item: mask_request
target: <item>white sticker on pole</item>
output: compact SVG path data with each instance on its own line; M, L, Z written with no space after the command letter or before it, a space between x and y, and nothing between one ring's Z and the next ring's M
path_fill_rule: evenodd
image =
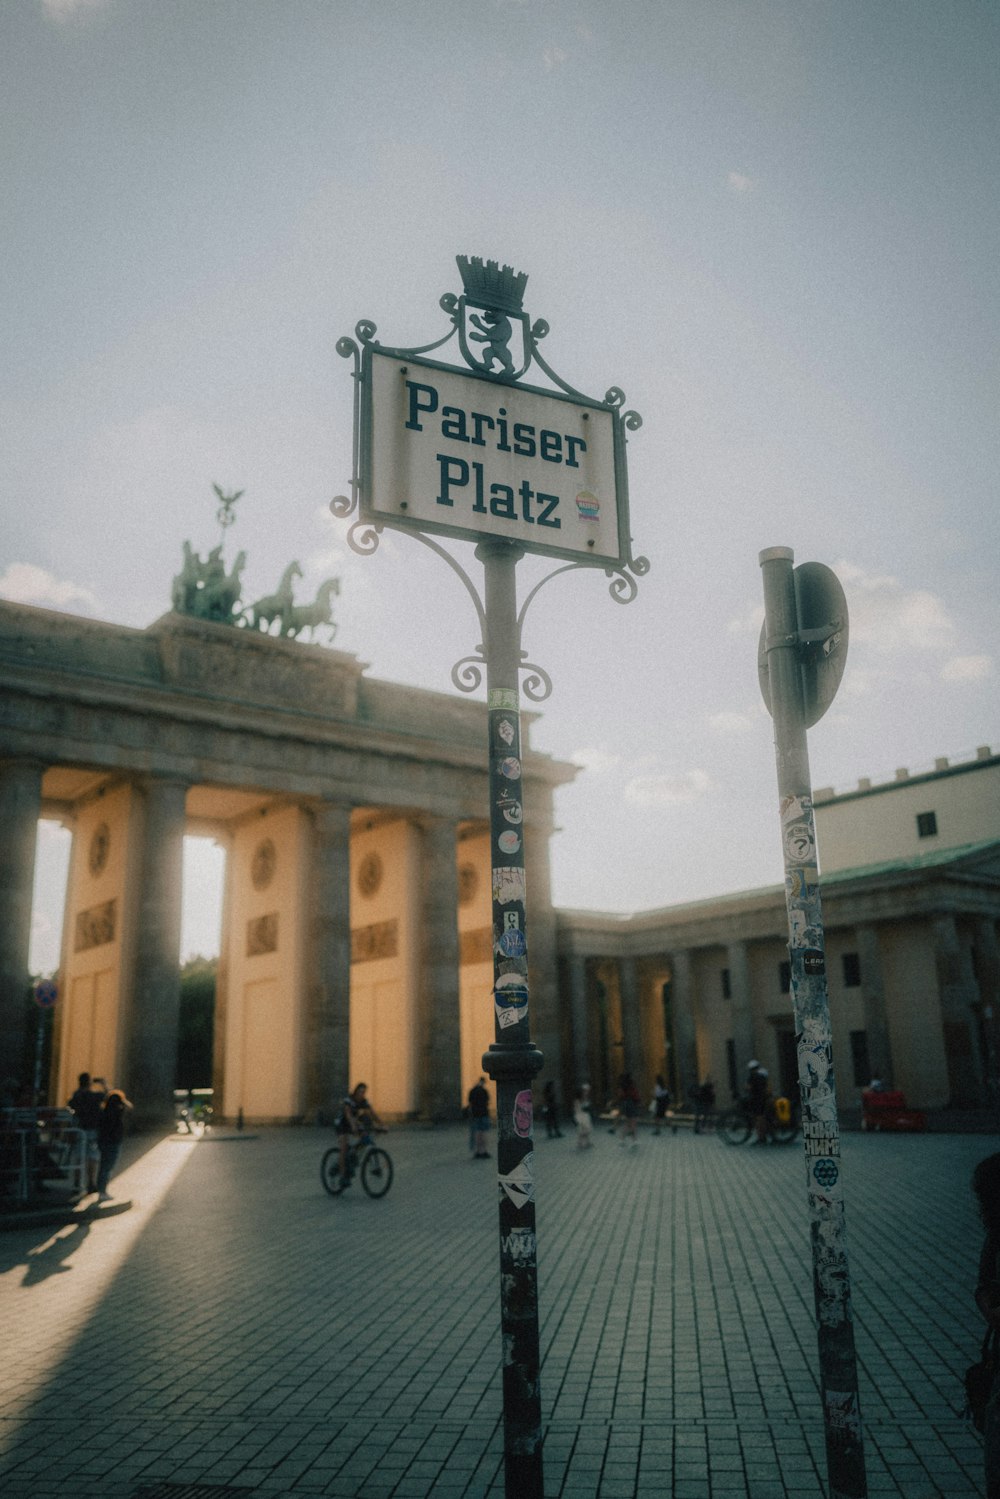
M499 1185L515 1206L521 1206L534 1199L533 1163L533 1152L528 1152L509 1174L498 1176Z

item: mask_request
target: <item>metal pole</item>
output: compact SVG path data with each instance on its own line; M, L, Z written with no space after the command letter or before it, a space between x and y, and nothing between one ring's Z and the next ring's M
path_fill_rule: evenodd
M41 1089L44 1034L44 1010L39 1006L37 1010L36 1042L32 1098L33 1106L37 1106Z
M789 930L789 949L807 1175L820 1374L831 1499L865 1499L867 1491L845 1237L843 1185L825 961L825 950L805 720L792 549L777 546L760 552L765 604L765 639L774 734Z
M543 1481L536 1239L534 1198L532 1083L544 1060L529 1038L523 803L518 685L519 663L515 568L522 549L505 542L482 542L475 551L484 564L489 745L489 776L493 933L495 1040L483 1057L483 1067L495 1083L497 1091L501 1325L506 1499L543 1499Z

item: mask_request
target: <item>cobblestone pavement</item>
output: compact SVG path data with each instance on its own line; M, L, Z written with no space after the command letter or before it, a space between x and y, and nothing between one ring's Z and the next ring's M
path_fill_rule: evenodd
M57 1228L18 1229L0 1236L0 1490L7 1499L221 1499L227 1495L477 1499L503 1494L500 1415L496 1185L491 1164L468 1161L464 1131L408 1129L389 1135L397 1176L385 1200L369 1201L355 1185L341 1201L322 1192L317 1166L331 1134L304 1128L224 1141L134 1140L113 1190L134 1205L119 1216ZM546 1499L821 1499L826 1493L802 1148L730 1149L713 1136L649 1135L628 1151L601 1129L591 1152L577 1152L572 1138L536 1141ZM960 1417L962 1371L978 1352L980 1333L971 1297L980 1238L968 1184L972 1166L998 1143L979 1136L844 1137L849 1240L870 1495L906 1499L982 1494L980 1441Z

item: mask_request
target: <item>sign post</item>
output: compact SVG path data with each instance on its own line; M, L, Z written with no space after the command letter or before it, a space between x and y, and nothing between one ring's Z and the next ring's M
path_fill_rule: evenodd
M519 686L537 703L552 691L546 672L525 660L520 638L527 608L543 583L571 567L600 567L611 580L612 598L629 603L650 564L631 554L624 435L642 425L637 412L622 410L625 395L613 386L601 401L585 396L554 374L538 347L550 329L542 319L530 324L522 305L527 276L493 262L459 256L464 294L440 298L452 327L442 338L418 349L389 348L375 341L376 325L363 320L336 348L355 365L353 494L330 502L337 518L360 513L347 536L351 547L365 556L375 551L383 528L407 531L442 558L463 581L477 612L483 639L476 653L455 664L451 676L456 688L473 692L486 678L491 862L494 1042L483 1057L483 1067L497 1085L501 1329L506 1499L544 1499L534 1180L532 1084L544 1062L530 1038L525 829ZM561 565L535 586L518 612L515 565L529 551L560 560ZM473 541L484 571L482 600L467 572L435 536ZM455 336L467 369L426 359ZM546 388L520 383L532 364L551 382Z
M521 553L505 541L487 541L476 547L484 568L491 850L493 855L492 888L495 1041L483 1057L483 1066L496 1085L503 1405L505 1430L505 1488L510 1499L517 1495L543 1496L541 1404L534 1188L532 1082L544 1063L542 1053L532 1044L529 1033L524 810L521 758L515 578L515 565Z
M53 979L41 979L34 985L33 1000L38 1009L36 1031L36 1046L32 1096L34 1104L37 1105L41 1085L43 1050L44 1042L45 1012L55 1007L58 997L58 987Z
M779 546L760 552L766 614L757 663L764 698L773 718L781 833L784 857L792 999L795 1021L810 1220L821 1389L831 1499L865 1499L867 1490L845 1236L844 1201L816 841L806 730L823 715L836 693L846 658L848 634L846 601L837 577L822 564L807 564L793 571L793 551Z

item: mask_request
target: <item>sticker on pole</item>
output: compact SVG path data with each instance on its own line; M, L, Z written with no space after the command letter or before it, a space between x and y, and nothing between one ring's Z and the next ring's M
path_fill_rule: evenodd
M515 1098L513 1116L513 1122L515 1133L521 1138L530 1138L532 1132L533 1118L533 1097L530 1089L526 1089L519 1092Z
M519 1208L534 1199L533 1160L533 1152L529 1151L509 1174L498 1176L499 1185L513 1204Z
M497 980L494 990L495 1008L498 1024L501 1029L506 1029L515 1025L526 1016L528 1003L528 988L523 975L516 973L502 975Z
M501 954L507 958L514 958L523 957L526 953L526 939L524 933L516 928L508 928L503 931L498 940L498 947Z
M514 902L523 902L525 898L525 870L518 866L499 866L492 869L492 886L493 900L502 906Z
M827 1155L815 1160L812 1169L812 1173L818 1185L828 1191L835 1186L839 1178L839 1169L835 1161Z
M501 1234L500 1247L502 1259L510 1262L511 1266L515 1267L528 1265L535 1259L537 1251L536 1235L531 1228L518 1226L510 1229L507 1234Z

